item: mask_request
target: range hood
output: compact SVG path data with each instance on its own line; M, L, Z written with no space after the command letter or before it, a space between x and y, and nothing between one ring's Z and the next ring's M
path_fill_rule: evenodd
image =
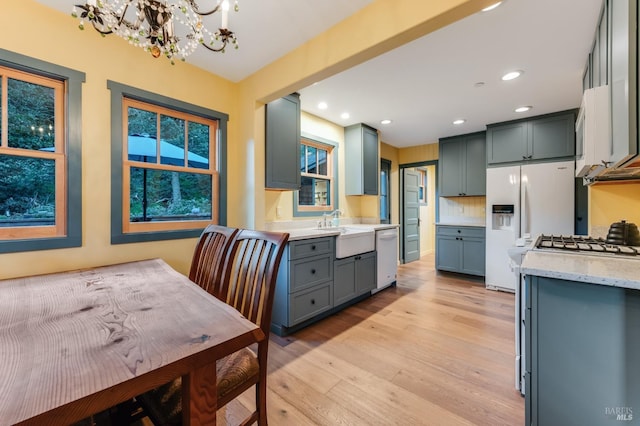
M610 167L603 165L593 166L589 173L583 178L586 184L609 181L632 180L640 179L640 158L637 156L627 162L626 165Z

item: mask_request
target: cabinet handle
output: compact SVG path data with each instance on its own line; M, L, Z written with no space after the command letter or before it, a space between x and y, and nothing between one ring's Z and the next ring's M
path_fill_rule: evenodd
M311 299L311 301L310 301L312 305L315 305L315 299Z
M461 233L461 230L459 229L458 228L457 233Z
M311 274L315 274L316 272L316 270L315 269L311 269Z
M312 245L311 248L311 250L316 250L316 246L314 245Z
M527 160L527 156L524 156L523 154L522 158L523 160Z

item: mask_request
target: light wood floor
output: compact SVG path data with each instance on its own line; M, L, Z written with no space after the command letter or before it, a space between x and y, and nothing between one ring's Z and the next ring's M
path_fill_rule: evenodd
M486 290L483 284L434 271L433 255L401 267L398 273L397 287L384 290L362 302L286 338L272 337L269 350L268 417L269 425L470 425L522 425L524 421L524 400L514 388L514 295ZM237 424L239 419L253 403L253 391L219 412L221 423Z

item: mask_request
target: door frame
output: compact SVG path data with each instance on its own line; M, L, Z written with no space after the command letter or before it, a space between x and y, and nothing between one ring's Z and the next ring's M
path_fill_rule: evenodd
M413 168L431 166L435 166L435 183L434 181L435 189L435 218L436 224L439 220L439 186L438 188L439 171L438 160L427 160L427 161L399 164L399 214L400 218L399 253L401 263L405 265L404 252L404 234L405 236L404 222L404 168Z

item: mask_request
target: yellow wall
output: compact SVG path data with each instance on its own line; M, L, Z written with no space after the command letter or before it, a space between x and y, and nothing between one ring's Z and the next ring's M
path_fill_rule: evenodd
M155 59L141 49L131 46L117 36L103 37L91 29L79 31L75 20L65 13L50 9L33 0L4 2L0 20L0 36L4 49L85 72L86 80L83 86L82 131L83 154L83 246L79 248L0 255L0 278L46 273L160 256L181 272L187 271L195 241L191 239L111 246L110 241L110 93L106 87L107 79L229 114L228 139L228 225L261 228L274 208L274 195L264 190L264 103L295 91L312 83L342 71L478 11L494 0L440 0L427 2L420 0L377 0L354 15L274 62L237 85L184 63L173 66L163 58ZM359 216L362 205L369 211L376 197L350 197L340 206ZM214 60L225 60L212 54Z
M102 37L94 31L80 31L70 15L46 8L32 0L5 3L0 18L0 37L3 48L28 56L60 65L86 73L86 80L82 89L82 147L83 247L76 248L0 255L0 278L38 274L155 257L163 258L180 271L187 272L195 241L191 239L147 243L110 245L110 149L111 145L110 122L110 92L107 88L107 79L229 114L229 139L237 139L237 86L183 62L173 66L163 58L155 59L141 49L130 46L119 37Z
M360 216L360 203L357 197L348 197L344 195L345 191L345 170L344 159L345 155L344 138L344 128L313 115L303 112L301 115L301 131L306 134L338 143L338 164L334 165L338 168L339 200L339 208L342 212L344 218L356 218ZM292 191L265 191L265 222L289 221L297 219L302 220L308 220L309 217L294 218L293 213L293 195ZM321 216L320 212L317 216Z
M438 142L423 145L415 146L404 148L399 149L399 160L400 164L408 164L426 161L437 160L439 155L438 152Z
M629 182L627 183L603 183L595 184L589 187L589 202L590 206L589 217L589 235L605 237L609 227L612 223L624 220L628 222L632 222L640 226L640 182Z

